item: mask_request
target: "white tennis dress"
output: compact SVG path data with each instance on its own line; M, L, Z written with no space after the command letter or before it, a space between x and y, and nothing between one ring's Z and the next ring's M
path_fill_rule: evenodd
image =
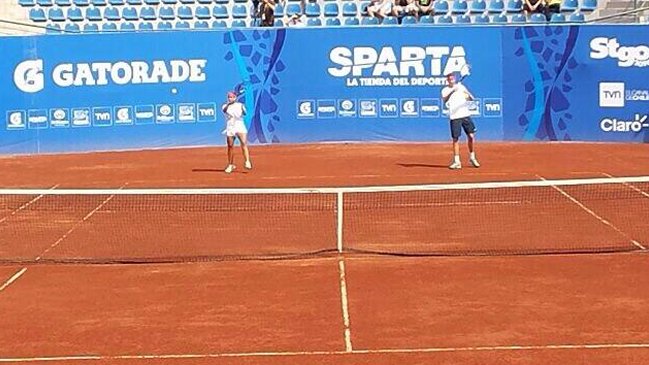
M235 134L247 133L247 129L243 120L243 116L246 114L245 105L239 102L236 102L229 104L225 103L222 107L222 109L225 115L226 123L226 127L222 133L229 137L237 136Z

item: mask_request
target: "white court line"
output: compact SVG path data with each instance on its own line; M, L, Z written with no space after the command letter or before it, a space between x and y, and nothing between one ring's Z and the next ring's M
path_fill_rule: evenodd
M4 217L0 218L0 223L2 223L12 216L28 207L40 199L45 195L41 194L39 195L28 202L24 204L10 213L10 214ZM50 188L50 190L55 189L60 185L58 184Z
M626 182L621 183L642 195L648 198L649 198L649 193L642 190ZM607 173L604 172L600 173L610 178L615 178L615 177Z
M339 274L341 297L341 303L343 318L344 329L345 351L348 353L353 352L353 349L351 339L351 333L350 320L347 288L345 266L344 261L341 257L338 262L339 270Z
M148 360L181 359L230 358L281 357L314 356L372 355L377 354L414 354L437 353L470 352L500 352L523 351L556 350L602 350L611 349L615 350L624 349L649 349L649 343L621 343L619 344L559 344L537 345L513 345L491 346L449 347L414 348L408 349L375 349L344 351L266 352L232 353L165 354L115 355L78 355L43 357L24 357L0 358L0 363L5 362L70 361L105 360Z
M597 219L602 223L608 226L622 236L627 239L634 244L634 245L642 250L647 250L644 246L629 236L624 232L608 221L587 207L562 189L555 185L551 185L552 189L553 188L570 200L581 208L588 213ZM537 175L541 180L546 181L544 177Z
M0 287L0 293L24 274L27 270L27 269L28 268L24 267L18 271L1 286Z
M112 194L102 202L72 227L56 241L49 247L43 251L40 255L35 258L35 261L40 261L44 255L45 255L50 251L55 248L73 232L106 204L116 195ZM126 183L119 188L120 189L125 188Z

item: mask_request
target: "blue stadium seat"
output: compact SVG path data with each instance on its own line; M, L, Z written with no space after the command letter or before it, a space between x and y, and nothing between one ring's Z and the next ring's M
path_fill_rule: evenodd
M361 15L364 16L369 16L369 14L367 9L370 3L370 1L364 1L360 3L359 10Z
M381 21L381 25L398 25L399 23L398 19L396 17L392 16L387 16Z
M408 25L417 24L417 18L411 15L407 15L402 18L402 24L404 25Z
M235 3L245 3L249 1L250 0L234 0Z
M61 7L67 7L72 5L72 1L70 0L55 0L55 5Z
M337 3L333 2L334 3L325 3L324 8L324 16L327 17L334 17L338 16L340 11Z
M134 6L138 6L143 4L143 1L141 0L127 0L127 4L130 5Z
M183 4L194 4L195 2L195 0L181 0L179 1Z
M358 18L354 17L346 17L348 18L344 18L343 24L346 26L356 26L360 24ZM344 4L343 6L343 11L344 9ZM354 3L353 5L355 5Z
M469 24L471 23L471 19L468 15L464 14L459 14L461 15L457 15L454 22L456 24Z
M108 1L109 5L116 6L121 6L125 5L125 0L110 0ZM121 27L120 28L121 30Z
M226 6L222 5L215 5L213 8L212 13L214 18L217 19L225 19L229 18L228 9Z
M321 13L321 9L319 4L317 3L310 2L306 4L305 13L307 17L319 17Z
M361 22L360 24L364 26L375 25L379 25L379 21L378 18L374 17L363 17L361 18Z
M347 2L343 4L343 6L342 10L343 16L353 16L353 17L357 16L358 12L358 10L357 6L355 2Z
M51 23L53 24L48 24L46 27L46 33L51 34L56 34L61 33L61 28L59 24Z
M163 6L159 8L158 17L163 20L173 20L175 19L175 15L174 8L170 6ZM159 26L158 29L160 29Z
M154 8L150 6L145 6L140 9L140 13L139 15L140 19L144 20L149 21L157 20L157 16Z
M433 14L436 15L440 15L447 14L449 11L449 6L448 2L444 0L439 0L441 1L435 1L433 6L434 6Z
M496 14L501 13L505 11L505 7L504 2L503 0L490 0L487 9L488 13L492 14Z
M117 31L117 27L116 23L103 23L101 27L101 31L104 32L112 32Z
M444 25L445 24L453 24L453 19L450 15L446 14L443 15L435 16L435 23Z
M38 0L36 1L37 5L38 5L42 7L49 7L54 5L54 4L52 0Z
M475 15L473 22L479 24L486 24L490 23L490 21L489 17L485 14L480 14L476 16Z
M507 2L505 11L510 14L514 14L523 12L523 4L522 0L508 0Z
M547 19L545 15L546 14L536 13L532 13L530 17L529 22L538 24L541 23L547 23Z
M68 8L66 15L66 18L70 21L76 22L83 21L84 19L81 9L76 7L71 7L73 8Z
M247 27L247 24L245 20L241 19L234 19L231 23L231 27L234 28Z
M188 6L180 6L177 10L177 16L179 19L186 20L190 20L194 19L194 16L192 8Z
M510 22L519 24L522 23L526 23L527 21L527 20L526 16L522 13L517 13L512 16ZM535 14L538 15L542 15L545 22L545 17L541 14Z
M160 0L144 0L144 4L149 5L158 5L160 4Z
M131 21L135 21L139 20L139 16L138 15L137 10L135 7L129 6L131 7L125 7L122 11L122 17L124 20Z
M162 4L169 5L176 5L178 1L179 0L162 0Z
M504 14L500 13L502 14L497 14L493 16L492 21L492 23L503 24L508 23L508 17Z
M140 22L138 25L138 30L141 31L150 31L154 29L153 24L150 22Z
M117 21L121 20L121 15L119 9L119 8L111 6L107 7L104 11L104 19L110 21Z
M57 7L53 8L48 9L48 19L51 21L57 22L61 22L65 21L65 16L62 9Z
M237 4L232 7L232 17L236 19L241 19L246 18L248 17L248 13L247 8L245 5L239 4Z
M86 20L91 21L100 21L103 19L102 16L101 11L99 8L91 7L86 9L86 13L85 16Z
M275 7L274 14L275 18L282 18L284 15L284 6L281 4L277 4Z
M120 31L135 31L136 29L136 27L134 23L130 22L125 22L121 24L120 25Z
M485 0L473 0L470 7L469 12L472 14L481 14L485 12L487 8L487 5Z
M214 28L223 28L227 27L227 23L223 20L216 20L212 22L211 27Z
M451 10L451 14L456 14L454 15L462 14L466 14L468 10L468 3L464 0L454 0L452 4Z
M203 20L207 20L211 19L212 15L208 6L198 6L195 11L195 15L196 19Z
M162 21L164 22L159 22L157 25L157 30L171 30L173 27L171 22L167 21Z
M31 7L36 5L36 1L34 0L19 0L19 5L25 7Z
M88 23L83 26L83 32L87 32L89 33L94 32L98 32L99 30L98 24L94 23Z
M585 21L585 17L584 14L579 12L576 12L569 15L568 20L570 22L576 23L580 23Z
M41 8L32 8L29 10L29 14L28 16L31 21L36 22L43 22L47 21L48 17L49 16L46 16L45 10Z
M564 0L561 5L561 12L567 13L571 13L577 10L579 6L578 1L579 0Z
M289 3L286 7L285 13L286 11L286 13L289 17L295 14L300 14L303 12L302 11L299 4L291 3Z
M566 22L566 16L560 13L553 13L550 22L553 23L562 23Z
M326 26L340 26L341 24L340 20L337 18L326 18L325 23Z
M421 16L419 20L419 24L426 25L432 25L435 23L434 18L434 16L430 15L423 15L425 16Z
M584 13L591 13L597 9L598 5L598 4L597 0L583 0L581 4L580 11Z
M283 19L277 18L274 21L274 27L278 27L279 28L284 27L284 24L282 20Z
M307 26L322 26L322 23L320 19L318 18L308 18L307 21Z
M187 21L179 21L175 23L174 28L177 29L190 29L191 27L189 22Z
M91 4L94 6L107 6L107 1L105 0L91 0Z
M200 4L211 4L212 2L212 0L198 0L196 1Z
M77 6L82 7L89 6L90 2L89 0L73 0L74 5ZM84 30L85 32L85 29Z
M202 21L198 21L194 22L194 29L209 29L209 24L207 21L201 20Z
M79 25L75 23L67 23L64 28L65 32L74 33L78 33L81 31Z
M219 4L228 4L229 2L229 0L214 0L214 3Z

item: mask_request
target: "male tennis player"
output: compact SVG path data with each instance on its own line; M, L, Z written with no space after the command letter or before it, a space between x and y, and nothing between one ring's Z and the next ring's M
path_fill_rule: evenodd
M235 92L231 91L227 93L227 102L222 106L222 110L225 115L226 127L222 134L226 134L227 142L227 146L228 164L223 172L230 173L237 167L234 164L234 156L233 151L235 139L238 138L240 142L241 147L245 160L245 169L252 169L249 152L247 144L247 129L244 124L243 117L246 114L245 105L237 101L237 96Z
M466 102L474 100L474 97L462 83L456 81L454 73L451 73L446 75L448 85L442 89L441 94L443 100L447 107L449 112L451 135L453 142L453 150L454 154L453 161L448 168L453 169L462 169L459 153L459 138L463 129L468 139L468 148L470 153L469 160L474 167L481 167L476 158L474 149L475 135L476 128L470 117L470 111Z

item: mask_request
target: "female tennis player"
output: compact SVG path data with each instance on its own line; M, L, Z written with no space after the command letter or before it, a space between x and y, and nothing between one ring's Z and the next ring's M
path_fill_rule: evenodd
M227 142L227 146L228 164L224 170L225 173L231 173L236 167L234 164L234 156L233 151L235 140L237 137L240 143L242 152L245 159L245 169L252 169L247 142L247 131L242 117L246 114L245 105L237 101L237 95L234 91L227 92L227 102L222 105L222 110L225 116L226 123L226 127L222 134L226 134Z

